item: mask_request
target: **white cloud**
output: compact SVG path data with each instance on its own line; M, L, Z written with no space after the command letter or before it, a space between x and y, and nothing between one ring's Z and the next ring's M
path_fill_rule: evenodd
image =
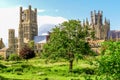
M56 25L62 23L63 21L67 21L68 20L62 17L58 17L48 16L38 16L38 23L39 27L40 27L45 24L52 24Z
M37 9L37 11L41 13L41 12L45 12L47 10L41 9Z
M12 29L10 28L17 30L15 32L16 36L18 36L18 32L19 22L19 7L14 7L16 8L0 8L0 38L4 38L3 39L6 44L8 41L8 29ZM64 21L68 20L62 17L58 17L48 16L39 16L38 14L38 23L39 29L42 25L47 24L52 24L56 25L63 22ZM39 8L38 12L43 12L46 10L40 10Z
M68 20L62 17L58 17L48 16L38 16L38 23L39 29L38 27L39 31L38 34L41 35L39 34L45 33L49 31L53 28L56 26L54 25L57 25L65 21L66 21Z
M0 8L0 38L4 38L3 39L6 44L8 42L7 38L8 40L8 29L13 28L11 29L16 29L16 34L17 36L17 31L19 20L19 8Z

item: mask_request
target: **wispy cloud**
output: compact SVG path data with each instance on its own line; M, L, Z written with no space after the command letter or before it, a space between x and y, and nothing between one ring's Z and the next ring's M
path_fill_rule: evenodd
M48 24L52 24L56 25L61 23L65 21L67 21L67 19L59 16L56 17L52 16L38 16L38 24L40 28L41 25Z
M39 13L47 11L44 9L37 9L37 10Z

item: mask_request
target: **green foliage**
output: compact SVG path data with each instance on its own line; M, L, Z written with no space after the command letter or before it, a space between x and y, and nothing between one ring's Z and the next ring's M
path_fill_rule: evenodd
M87 68L77 68L73 70L73 73L78 74L82 74L83 73L91 75L95 74L95 69L86 67Z
M78 53L86 54L88 53L87 50L83 49L86 48L88 48L89 51L89 48L88 43L85 42L85 34L83 30L82 31L82 27L79 20L78 21L76 20L69 20L69 22L65 22L53 29L53 31L51 35L50 34L50 39L49 43L44 46L44 54L46 57L50 57L55 58L61 57L66 59L70 59L69 56L70 52L72 54L80 54Z
M6 65L0 64L0 65L0 70L8 67L4 66Z
M69 61L70 63L71 69L72 67L73 60L77 57L78 59L79 57L77 56L81 56L81 54L83 55L87 55L91 52L89 44L86 41L86 37L90 36L88 34L88 26L84 27L82 27L80 21L78 20L70 20L65 22L64 22L58 26L55 27L57 28L54 28L50 36L50 38L48 42L44 47L43 54L44 57L50 59L54 59L63 58Z
M112 80L116 80L120 79L120 42L113 42L109 41L111 42L104 42L102 45L102 52L103 56L102 54L100 61L99 59L99 69L98 67L99 74L103 74L102 75L104 74L107 78L107 76L112 76L110 77L114 79Z
M95 37L95 31L91 31L91 37L94 41Z
M20 60L20 58L17 54L13 53L14 54L10 54L9 58L7 59L11 61L16 61Z
M0 80L9 80L5 78L1 76L0 76Z
M28 42L28 47L32 49L33 50L34 50L34 46L35 44L33 40Z
M0 56L0 60L3 60L4 58L1 54Z
M29 46L25 45L21 50L20 53L20 57L27 60L28 59L35 57L34 49L33 51Z

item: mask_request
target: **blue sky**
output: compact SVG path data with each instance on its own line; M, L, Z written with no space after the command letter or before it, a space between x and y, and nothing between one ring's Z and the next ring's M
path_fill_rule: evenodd
M43 27L43 25L48 24L55 24L55 25L62 22L67 20L68 19L78 19L82 21L84 19L86 19L86 16L90 21L90 11L92 11L97 10L95 11L102 10L103 12L103 20L106 16L107 19L110 19L111 26L111 30L120 30L120 0L0 0L0 29L1 27L0 32L0 37L3 37L5 41L6 42L7 42L8 34L8 30L9 28L13 28L16 29L16 34L17 36L17 32L19 24L19 7L22 6L23 8L27 8L29 6L27 5L32 5L33 8L37 8L38 10L38 27ZM3 28L4 27L4 30Z
M120 1L120 0L73 0L75 1L71 0L0 0L0 8L5 7L10 7L21 6L28 7L29 4L36 8L45 10L45 12L41 13L39 13L39 15L43 15L56 16L61 16L68 19L78 19L82 20L86 18L86 17L90 18L90 11L97 10L95 11L99 10L102 10L103 12L103 17L107 17L105 18L110 19L111 23L111 29L119 29L120 23L119 25L120 19L119 21L120 17L120 8L119 10L120 4L119 5Z

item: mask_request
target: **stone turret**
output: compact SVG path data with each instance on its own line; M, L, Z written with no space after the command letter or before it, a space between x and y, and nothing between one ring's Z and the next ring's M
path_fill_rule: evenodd
M15 50L15 30L13 29L9 29L9 35L8 33L9 37L8 40L9 38L8 43L9 48L13 50L14 52Z

